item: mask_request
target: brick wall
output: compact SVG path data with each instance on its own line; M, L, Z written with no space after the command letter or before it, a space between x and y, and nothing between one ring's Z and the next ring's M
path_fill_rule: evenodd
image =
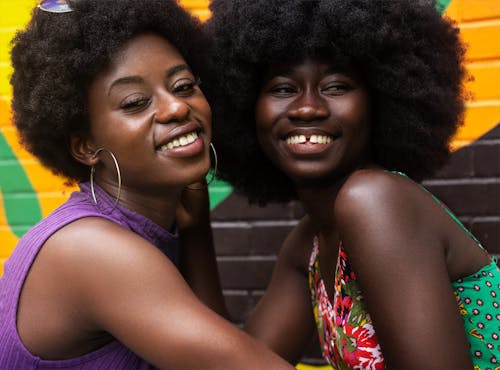
M500 257L500 125L498 125L476 141L454 153L449 164L431 179L425 180L424 185L439 198L445 202L448 206L485 246L491 253Z

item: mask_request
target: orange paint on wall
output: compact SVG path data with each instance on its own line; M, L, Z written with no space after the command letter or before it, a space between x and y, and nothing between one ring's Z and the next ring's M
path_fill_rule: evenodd
M446 15L458 22L462 37L468 48L466 54L467 68L473 79L464 86L473 95L467 104L467 110L465 116L465 123L456 134L453 146L456 149L468 144L496 126L500 121L500 0L453 0L446 11Z

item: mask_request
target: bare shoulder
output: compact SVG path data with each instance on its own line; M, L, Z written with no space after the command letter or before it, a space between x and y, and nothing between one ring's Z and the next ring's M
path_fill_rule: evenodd
M55 244L53 250L58 260L64 260L66 265L72 271L81 284L92 283L104 289L111 288L113 283L119 284L125 288L128 284L142 283L152 275L165 276L169 271L177 273L177 269L167 256L147 240L130 230L109 220L96 217L91 217L78 220L68 225L53 236L51 242ZM109 287L103 281L110 282ZM134 279L129 279L132 275Z
M369 204L385 204L386 202L398 199L408 191L408 187L414 187L415 184L403 177L386 171L370 169L356 171L349 176L341 188L337 197L335 205L337 211L345 211Z
M337 219L342 219L348 217L353 217L358 219L360 215L370 216L391 213L406 213L406 214L418 212L422 202L430 204L433 203L430 195L426 192L416 183L405 176L377 169L368 169L364 170L359 170L350 175L341 188L336 199L334 207L334 213Z
M340 190L334 205L334 217L342 238L353 241L350 248L355 247L370 249L374 243L388 247L393 246L396 253L403 253L405 249L400 245L411 245L407 240L416 240L416 235L421 245L436 246L436 236L439 232L432 223L440 217L438 209L430 194L425 191L415 182L404 176L386 171L369 169L356 171L347 179Z
M44 247L41 261L49 272L52 280L65 286L64 290L67 298L76 304L91 308L86 313L90 325L102 328L108 318L100 316L104 313L108 314L114 311L113 304L118 300L128 300L130 305L147 285L154 291L161 291L161 281L180 281L176 266L158 249L145 239L133 232L109 220L96 217L81 218L62 228L49 239Z
M65 270L59 272L64 275L89 276L98 276L105 271L109 273L114 270L124 272L123 269L136 269L136 273L142 268L146 269L150 268L151 264L155 265L157 258L163 256L161 252L145 239L133 232L107 219L95 217L89 217L77 220L67 225L54 234L46 243L44 250L45 257L52 259L54 265L65 266Z

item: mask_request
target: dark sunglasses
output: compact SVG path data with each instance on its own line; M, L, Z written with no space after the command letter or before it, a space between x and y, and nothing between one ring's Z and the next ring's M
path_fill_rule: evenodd
M73 10L67 2L66 0L43 0L38 4L38 8L44 11L52 13L65 13L73 11Z

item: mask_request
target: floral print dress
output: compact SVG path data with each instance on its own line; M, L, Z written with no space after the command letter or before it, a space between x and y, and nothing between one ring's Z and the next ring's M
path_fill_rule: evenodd
M334 369L342 370L347 369L368 369L381 370L385 368L383 356L372 323L370 316L367 312L363 297L355 276L348 263L346 254L341 243L339 249L339 254L335 273L334 290L334 298L330 301L319 267L319 242L316 236L313 242L313 250L310 258L309 269L309 282L311 290L314 315L317 326L323 356Z

